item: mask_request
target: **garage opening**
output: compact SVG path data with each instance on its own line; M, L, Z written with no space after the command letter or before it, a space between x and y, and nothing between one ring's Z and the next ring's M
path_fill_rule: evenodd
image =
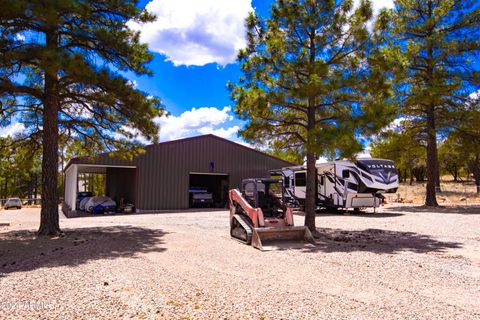
M189 173L189 208L196 208L202 207L213 208L224 208L227 206L229 185L229 176L226 174L200 173Z

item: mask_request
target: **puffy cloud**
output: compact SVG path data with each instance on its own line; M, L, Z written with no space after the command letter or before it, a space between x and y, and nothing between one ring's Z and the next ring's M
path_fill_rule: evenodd
M21 132L25 131L25 127L23 123L15 122L13 122L9 125L4 127L0 127L0 137L9 137L7 136L13 137L18 134L23 133Z
M215 129L211 127L205 127L198 129L198 132L202 134L211 134L227 139L233 138L235 134L239 131L240 127L236 125L226 129L224 128Z
M141 31L141 41L149 44L150 50L163 54L175 65L191 65L202 66L209 63L216 63L224 65L234 62L239 49L245 47L246 43L244 22L249 12L253 11L250 0L205 0L201 1L195 0L152 0L146 5L146 9L157 16L157 21L140 25L132 20L128 24L130 28Z
M480 90L473 92L469 95L469 97L470 99L475 100L479 98L480 96Z
M381 9L384 8L390 9L394 8L394 0L371 0L373 12L374 17L376 17ZM371 21L367 23L367 29L371 31L373 28L373 21ZM354 0L354 8L358 7L358 4L359 6L361 0Z
M160 117L155 120L160 126L160 141L167 141L200 134L214 134L221 137L228 138L232 138L239 128L236 124L226 129L222 127L218 128L221 125L228 125L234 118L231 114L231 107L225 107L222 109L218 109L214 107L202 107L200 108L196 108L183 112L181 115L177 116Z
M375 15L383 8L390 8L388 9L394 8L394 1L392 0L371 0L372 6L373 11ZM359 5L360 1L361 0L354 0L354 7L356 7Z
M375 14L376 14L381 10L379 9L386 8L390 9L394 8L394 1L392 0L372 0L372 6Z
M25 35L18 33L15 35L16 40L23 42L24 42L26 38Z

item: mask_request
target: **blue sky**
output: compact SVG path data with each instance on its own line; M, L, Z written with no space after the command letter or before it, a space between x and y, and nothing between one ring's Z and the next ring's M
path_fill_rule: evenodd
M272 0L141 0L139 6L157 14L157 21L142 26L130 21L128 26L141 32L141 40L148 44L154 58L149 66L154 72L153 76L138 77L133 74L125 74L129 79L135 83L138 89L160 98L171 116L155 120L160 124L160 140L164 141L203 134L211 133L238 142L244 142L237 135L237 131L244 125L234 114L229 92L226 86L228 81L236 82L241 75L240 67L235 58L238 50L246 45L244 23L247 13L255 10L261 17L268 17ZM0 128L0 137L23 130L23 124L14 121L10 126ZM393 0L373 0L374 9L393 6Z
M150 67L154 72L154 77L136 77L130 73L126 75L137 84L137 88L161 99L167 110L171 113L170 117L158 119L160 126L160 140L163 141L202 134L213 133L234 141L243 142L237 135L237 130L244 125L234 114L229 92L226 86L228 81L236 82L241 75L240 66L235 60L238 49L245 45L245 37L244 22L248 12L255 10L261 17L267 17L273 0L149 0L142 0L138 5L157 15L157 21L148 25L128 24L131 28L141 31L142 41L148 43L150 49L155 55ZM393 6L393 0L373 0L375 9Z
M155 72L153 77L137 77L132 74L127 74L128 78L136 83L137 88L151 95L160 97L171 116L160 120L160 139L163 141L201 134L212 133L239 142L243 141L237 137L237 130L244 124L235 117L229 92L226 86L228 81L236 81L241 75L239 64L235 60L235 56L244 39L244 29L243 24L247 13L252 10L263 16L268 16L271 0L209 0L203 1L175 0L156 0L152 1L140 1L139 6L155 13L158 17L155 23L145 26L134 25L142 34L142 41L147 42L155 57L149 66ZM226 36L221 30L228 27L227 31L235 36Z

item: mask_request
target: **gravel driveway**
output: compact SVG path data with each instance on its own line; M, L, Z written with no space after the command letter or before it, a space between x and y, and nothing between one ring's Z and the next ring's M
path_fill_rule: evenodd
M316 218L321 236L315 248L262 252L232 240L228 235L228 215L227 211L112 216L60 219L65 236L57 239L36 238L34 232L39 224L39 209L23 209L19 211L0 211L0 222L10 222L10 227L0 227L0 319L79 319L124 318L147 319L453 319L480 319L480 208L448 208L433 212L420 208L386 207L379 214L349 215L322 214ZM297 226L302 224L303 216L296 216Z

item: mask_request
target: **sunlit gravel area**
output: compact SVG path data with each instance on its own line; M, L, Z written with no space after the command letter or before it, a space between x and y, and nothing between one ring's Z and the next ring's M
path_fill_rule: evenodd
M304 319L480 319L480 206L442 208L435 210L403 205L390 205L377 211L360 214L318 214L316 222L320 236L317 246L262 252L229 238L228 211L170 213L89 217L67 219L62 217L60 222L65 236L54 239L37 238L35 232L39 224L39 209L0 210L0 319ZM303 224L303 215L296 215L296 225Z

